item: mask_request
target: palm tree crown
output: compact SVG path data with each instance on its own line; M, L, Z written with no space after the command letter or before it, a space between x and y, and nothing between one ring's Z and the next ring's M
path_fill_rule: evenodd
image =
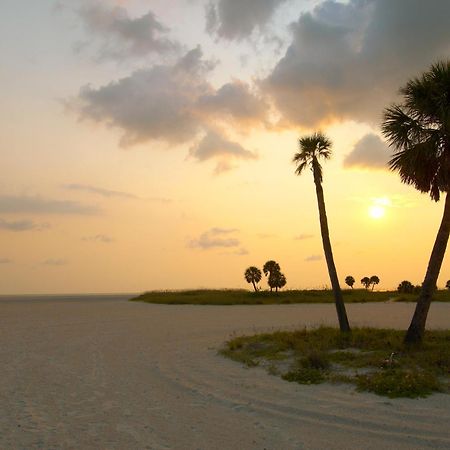
M385 110L382 130L389 143L394 149L394 155L389 162L390 169L399 172L402 182L412 185L419 191L430 194L431 198L437 202L440 198L440 192L448 192L450 188L450 61L434 64L430 69L422 75L409 81L400 91L404 98L404 103L400 105L393 105Z
M303 137L299 139L299 145L300 151L294 155L293 162L297 164L295 172L299 176L308 166L318 177L317 181L322 182L322 169L318 159L330 159L331 155L331 141L321 132L316 132L311 135Z

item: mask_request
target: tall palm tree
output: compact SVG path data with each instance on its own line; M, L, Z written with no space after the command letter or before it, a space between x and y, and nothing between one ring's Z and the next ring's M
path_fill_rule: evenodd
M421 192L429 194L432 200L439 201L441 193L445 193L444 211L439 230L437 234L413 317L405 337L405 344L418 343L422 341L429 309L448 242L450 231L450 198L448 194L450 187L450 60L432 65L430 69L420 76L409 81L400 91L404 100L403 104L397 104L385 109L382 130L394 152L389 164L390 169L399 173L402 182L412 185Z
M251 266L246 269L244 276L247 282L252 284L254 288L255 292L259 290L258 289L256 285L260 281L262 277L262 273L261 272L258 268L254 266Z
M350 328L336 269L333 256L329 233L322 182L322 168L319 161L321 159L329 159L331 156L331 142L322 132L317 132L311 135L303 137L299 139L299 152L294 155L293 162L297 165L296 172L297 175L301 175L306 168L310 168L312 172L316 190L322 239L323 247L327 264L335 301L340 330L344 332L350 331Z

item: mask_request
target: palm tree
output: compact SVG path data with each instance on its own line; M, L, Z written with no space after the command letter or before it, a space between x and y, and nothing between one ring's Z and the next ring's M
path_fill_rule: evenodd
M355 282L355 280L353 276L347 276L345 279L345 283L350 287L353 289L353 286Z
M310 168L312 172L316 190L322 239L323 246L329 274L334 296L340 330L344 332L349 332L350 328L345 307L333 256L329 233L322 182L322 168L319 161L321 159L329 159L331 156L331 142L322 132L317 132L311 135L303 137L299 139L299 152L295 154L293 161L297 166L295 173L300 176L306 168Z
M256 285L260 281L262 277L262 273L261 272L257 267L253 266L246 268L246 270L244 276L246 280L248 283L252 283L254 288L255 292L259 290L258 289Z
M269 274L268 283L271 288L275 288L275 290L277 293L279 288L280 289L286 285L286 278L284 274L279 271L275 271Z
M380 280L378 276L372 275L374 276L371 276L369 280L370 284L371 286L372 284L372 292L374 288L374 286L379 284Z
M368 289L371 283L370 278L366 276L367 277L364 277L360 280L361 284L366 288L364 289Z
M399 285L397 289L398 292L403 293L413 293L414 290L414 286L410 281L404 280Z
M450 61L433 64L430 69L419 77L409 81L400 91L404 99L404 103L400 105L393 105L384 111L382 130L390 145L395 151L389 162L390 169L399 173L402 182L412 185L421 192L429 194L432 200L439 201L441 193L445 193L444 212L431 254L422 287L411 322L405 337L405 343L410 344L422 342L429 309L445 253L450 233L450 198L448 194L450 187Z
M265 276L269 275L268 282L271 292L275 286L274 284L270 282L270 281L272 274L279 273L281 269L280 268L279 264L275 261L274 260L270 260L265 263L263 267L263 271Z
M446 286L444 286L448 289L450 289L450 281L449 279L446 283Z

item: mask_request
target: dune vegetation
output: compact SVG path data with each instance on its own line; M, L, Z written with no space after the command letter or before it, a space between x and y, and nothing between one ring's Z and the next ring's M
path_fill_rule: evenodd
M172 304L177 305L181 304L204 305L257 305L266 304L335 303L333 290L288 290L276 292L264 291L251 292L246 290L212 290L200 289L198 290L168 291L155 291L147 292L130 300L159 304ZM418 294L393 291L374 291L363 289L342 290L345 303L392 302L415 302ZM438 290L434 296L434 301L450 302L450 290Z
M318 384L324 382L355 384L357 390L370 392L389 397L425 397L435 392L450 393L450 354L448 350L450 343L450 330L426 331L426 338L422 346L406 346L403 341L404 331L396 330L365 328L354 328L351 333L341 333L336 328L322 327L310 330L286 331L251 336L235 337L228 341L220 351L222 355L244 364L248 367L264 367L270 374L280 376L287 381L302 384Z

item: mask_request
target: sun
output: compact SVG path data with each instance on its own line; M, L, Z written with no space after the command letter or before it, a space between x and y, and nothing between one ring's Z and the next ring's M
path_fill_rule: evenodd
M387 209L390 205L391 207L391 202L389 198L383 197L379 198L373 198L372 200L372 204L368 209L368 213L371 218L376 220L380 219L384 217L386 213L386 207Z
M380 205L373 205L369 207L369 216L374 219L380 219L384 216L386 211L384 207Z

